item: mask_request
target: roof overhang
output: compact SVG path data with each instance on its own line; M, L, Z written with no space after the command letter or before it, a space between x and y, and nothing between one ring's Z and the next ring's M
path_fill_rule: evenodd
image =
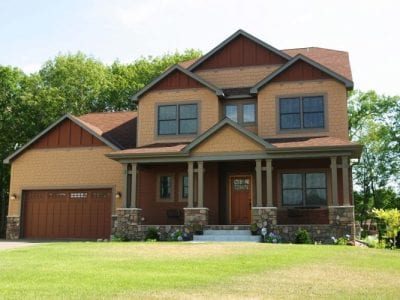
M3 160L3 164L8 164L14 159L38 140L62 122L67 119L71 120L73 122L77 125L81 127L91 134L97 138L105 144L114 150L120 150L120 148L106 139L91 128L84 122L83 122L76 117L70 114L66 114L57 120L37 135L27 143Z
M352 81L335 72L313 60L303 55L298 54L285 64L273 72L255 85L251 88L250 93L253 94L257 94L261 88L262 88L274 79L274 78L288 69L294 64L299 61L302 61L309 64L327 74L338 81L344 84L347 89L353 89L354 85Z
M169 75L173 72L175 71L179 71L183 73L212 91L216 93L217 96L224 96L224 95L223 91L212 84L206 81L195 74L187 70L180 66L180 65L177 64L172 66L146 86L133 96L132 95L131 100L135 101L139 101L139 98L149 91L158 83Z

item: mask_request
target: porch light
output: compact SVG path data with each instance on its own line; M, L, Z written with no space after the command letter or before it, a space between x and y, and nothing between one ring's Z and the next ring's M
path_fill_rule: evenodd
M16 194L12 194L10 197L10 201L11 200L13 201L17 199L17 195Z
M120 199L122 195L121 192L117 192L116 195L116 199Z

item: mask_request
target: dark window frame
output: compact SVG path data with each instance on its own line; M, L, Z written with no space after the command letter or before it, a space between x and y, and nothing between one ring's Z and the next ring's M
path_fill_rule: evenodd
M172 173L162 173L157 175L157 201L160 202L174 202L175 194L175 187L174 189L175 181L175 175ZM170 179L170 188L169 186L170 193L169 197L162 197L161 193L161 189L162 185L161 186L161 181L163 177L169 177Z
M281 183L281 203L282 207L313 207L317 206L319 207L323 207L328 205L328 177L326 171L307 171L305 172L282 172L280 177ZM301 182L302 200L302 204L285 204L283 195L284 190L300 190L300 188L284 188L283 181L283 176L286 175L293 175L291 174L301 175ZM317 205L314 204L310 205L307 204L307 191L312 189L325 190L325 203ZM324 174L325 178L325 187L319 187L307 188L307 174Z
M199 126L199 107L198 103L183 103L179 104L161 104L157 106L157 135L160 136L177 136L192 135L196 135L198 134ZM165 119L160 119L160 109L164 107L175 107L176 116L175 118ZM196 117L190 118L181 117L180 108L180 107L184 106L195 106L196 108ZM196 130L193 132L188 132L182 133L180 123L186 120L195 120L196 122ZM175 121L175 133L160 133L161 126L159 125L164 121Z
M303 95L301 96L289 96L279 97L278 99L279 115L278 113L279 121L279 131L289 131L294 130L292 131L305 130L317 130L326 129L326 99L325 95ZM304 98L322 98L322 110L313 112L304 112ZM299 112L293 113L282 113L282 100L286 99L293 99L293 100L297 99L299 102ZM282 115L299 115L300 123L299 127L283 128L282 125ZM304 124L305 114L317 114L315 113L322 114L322 126L311 127Z
M245 126L249 126L256 125L257 123L257 105L256 101L249 101L247 102L235 103L231 102L223 104L223 111L224 117L227 117L226 112L226 108L229 106L236 106L237 114L237 121L231 120L241 125ZM248 122L244 122L244 106L246 106L247 105L253 105L254 107L254 121Z

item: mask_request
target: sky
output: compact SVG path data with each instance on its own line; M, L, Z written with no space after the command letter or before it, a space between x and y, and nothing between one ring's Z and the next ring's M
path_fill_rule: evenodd
M0 0L0 65L10 65L18 67L29 73L39 70L43 63L61 53L73 53L81 51L106 63L110 63L117 59L123 62L130 62L142 56L159 55L191 48L198 49L206 53L238 29L242 29L279 49L315 46L349 51L355 88L366 91L372 89L381 94L392 95L400 95L400 1L339 0L333 1L315 1L303 0L299 1L217 0L112 0L37 0L33 1L9 0Z

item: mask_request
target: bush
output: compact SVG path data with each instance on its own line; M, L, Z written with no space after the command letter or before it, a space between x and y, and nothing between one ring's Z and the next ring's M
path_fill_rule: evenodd
M112 235L111 237L111 241L116 242L124 242L129 241L129 239L127 235L119 235L115 234L117 235Z
M396 245L396 241L397 237L400 232L400 211L397 209L391 209L387 210L379 209L373 209L373 212L376 218L378 218L382 223L383 221L383 228L384 232L383 236L386 240L386 241L390 248L396 248L396 246L400 247L400 245Z
M307 230L303 229L299 229L296 233L295 242L297 244L312 244L312 241L310 236Z
M269 234L264 237L264 242L267 243L281 243L282 241L282 240L281 236L272 232L269 233Z
M383 249L387 247L386 246L385 240L379 240L378 236L367 236L366 238L362 240L362 241L366 243L368 247L373 248Z
M148 240L156 240L158 241L160 237L159 236L158 230L154 227L149 227L147 230L145 238L146 242Z

